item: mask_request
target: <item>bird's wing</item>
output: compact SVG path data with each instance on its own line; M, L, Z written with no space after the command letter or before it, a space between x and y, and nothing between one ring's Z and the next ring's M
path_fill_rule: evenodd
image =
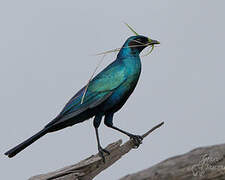
M59 115L57 119L50 122L47 126L64 121L73 117L85 111L85 110L93 108L97 106L106 100L113 93L115 89L121 85L126 79L126 71L124 67L119 64L115 63L111 64L105 69L101 72L93 79L91 81L88 86L87 90L86 91L86 86L76 93L65 106ZM85 92L85 96L83 97L83 96ZM83 102L82 101L83 98Z

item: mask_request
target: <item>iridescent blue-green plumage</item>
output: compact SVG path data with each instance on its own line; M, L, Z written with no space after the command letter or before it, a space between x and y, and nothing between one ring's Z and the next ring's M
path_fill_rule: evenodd
M141 63L139 53L146 47L150 45L158 44L158 41L152 40L146 37L138 35L128 38L118 54L116 60L109 65L102 71L93 78L88 85L88 87L84 86L65 106L59 115L52 121L45 126L44 129L27 140L5 153L7 156L12 157L28 146L35 141L44 135L50 132L56 131L64 128L84 121L94 116L94 126L96 130L96 134L98 138L97 128L100 124L102 117L105 116L105 124L110 127L119 131L126 134L131 137L137 137L133 135L113 126L113 114L121 108L129 97L135 88L139 78L141 71ZM105 151L101 147L98 139L98 147L100 152ZM135 138L137 139L141 137Z

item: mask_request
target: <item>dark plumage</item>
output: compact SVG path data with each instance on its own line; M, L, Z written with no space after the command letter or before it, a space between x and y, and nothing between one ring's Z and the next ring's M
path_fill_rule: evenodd
M101 147L99 140L98 132L98 128L104 115L104 124L109 127L119 131L125 134L134 139L137 143L137 145L142 141L141 136L133 135L118 128L113 125L113 117L114 113L120 109L124 104L127 100L135 88L139 78L141 71L140 53L145 47L156 44L160 44L157 40L152 40L144 36L138 35L137 36L133 36L127 39L117 56L116 60L109 65L102 71L91 80L87 88L87 90L82 103L81 102L84 93L86 89L86 86L81 89L65 106L59 115L53 120L49 123L39 132L25 141L10 150L4 154L11 158L31 144L44 135L84 121L94 116L94 125L96 132L99 152L103 159L104 160L103 152L109 153Z

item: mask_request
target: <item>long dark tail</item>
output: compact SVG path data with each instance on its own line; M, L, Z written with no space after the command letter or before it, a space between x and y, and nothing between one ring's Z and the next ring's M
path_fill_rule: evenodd
M18 145L6 152L5 155L6 155L10 158L14 156L21 151L30 145L43 136L48 133L48 129L50 128L45 128L43 129L34 135Z

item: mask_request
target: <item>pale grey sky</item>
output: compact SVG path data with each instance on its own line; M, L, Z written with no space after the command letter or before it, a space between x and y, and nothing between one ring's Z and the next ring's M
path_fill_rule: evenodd
M64 105L76 91L86 83L101 57L93 56L93 54L121 46L132 33L124 26L123 21L127 22L136 29L138 33L148 36L161 42L160 47L156 48L151 55L142 59L143 68L140 80L133 94L123 108L115 115L114 122L117 126L134 133L141 134L161 121L165 121L165 125L145 140L139 149L132 151L118 162L95 178L99 180L110 179L117 179L125 175L151 166L171 156L184 153L196 147L220 143L224 143L225 131L225 81L225 53L224 49L225 35L224 11L225 1L199 0L182 1L178 0L138 1L119 0L109 1L84 1L60 0L19 1L0 1L0 73L1 91L0 96L1 120L0 135L1 149L0 164L1 170L0 179L26 179L30 176L54 170L81 160L97 152L95 133L91 120L49 135L45 136L12 159L2 156L4 152L34 134L59 113ZM100 136L103 147L121 138L125 141L127 137L106 127L102 124L100 130ZM115 55L109 55L105 58L102 68L115 59Z

